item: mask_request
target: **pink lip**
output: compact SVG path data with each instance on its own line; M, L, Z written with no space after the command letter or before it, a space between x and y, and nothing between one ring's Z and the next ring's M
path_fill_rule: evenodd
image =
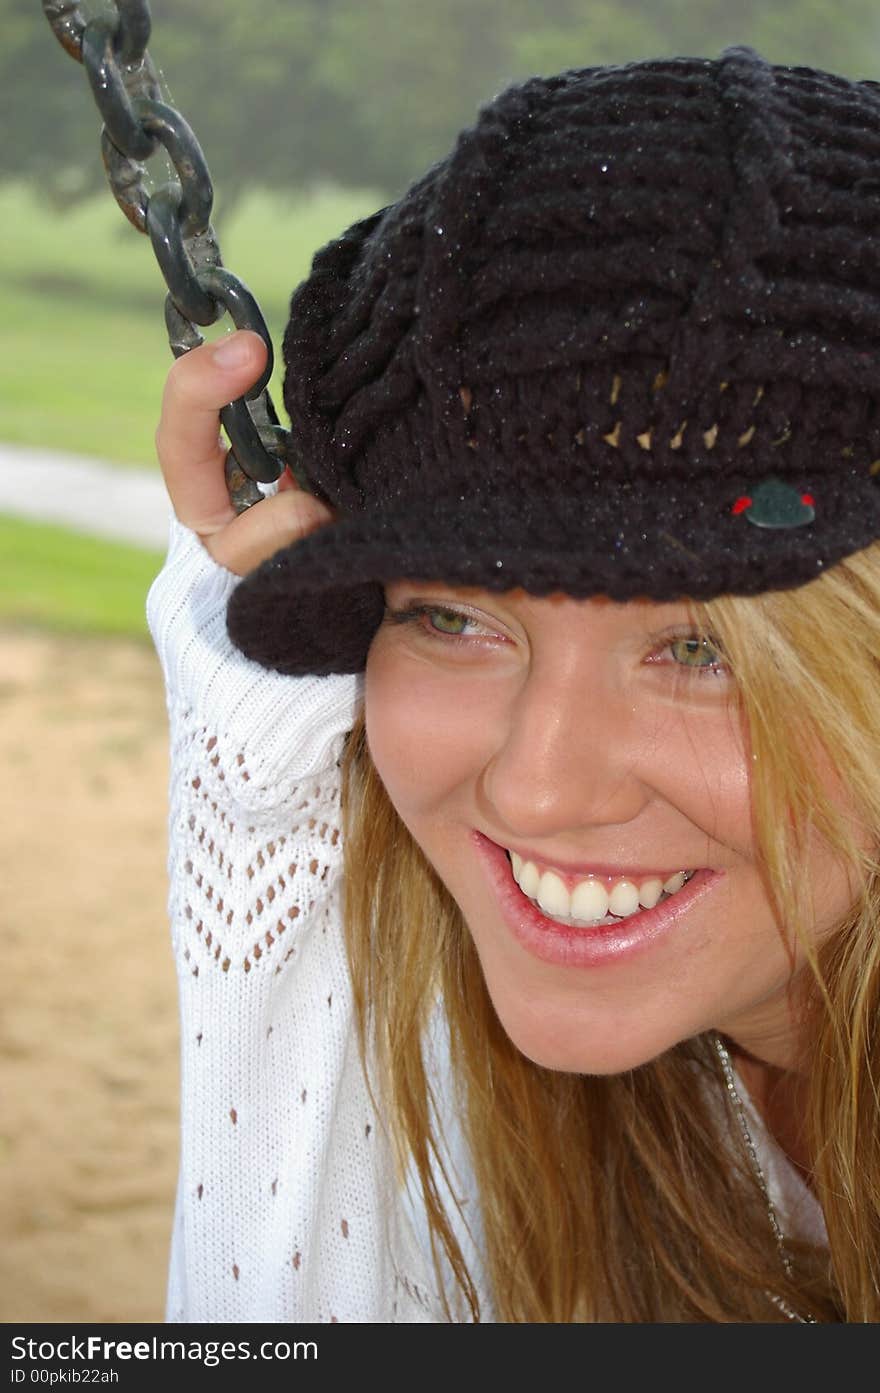
M700 868L679 892L649 910L643 909L611 926L588 929L579 929L558 924L543 916L514 881L511 866L504 849L474 829L471 839L484 866L504 921L518 943L533 956L551 964L575 967L594 967L627 959L649 948L675 927L678 922L723 876L724 872Z

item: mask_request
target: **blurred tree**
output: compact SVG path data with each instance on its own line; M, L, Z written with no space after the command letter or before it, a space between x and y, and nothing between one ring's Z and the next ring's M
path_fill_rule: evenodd
M60 198L74 197L97 185L103 176L96 150L101 123L90 97L84 101L82 70L72 63L56 45L37 0L0 0L0 130L5 135L0 146L0 179L23 175L40 182Z
M734 6L727 0L558 0L543 7L541 23L525 26L511 41L518 70L550 73L569 67L632 61L649 56L715 56L726 46L747 42L774 63L820 67L856 78L880 76L880 6L870 0L778 0L738 0Z
M752 0L593 0L433 0L428 6L405 0L200 0L152 0L151 55L167 79L167 95L194 127L226 205L249 185L292 187L326 179L396 192L450 146L455 134L500 87L531 73L675 54L715 55L727 44L749 42L774 61L822 66L855 77L880 76L880 7L872 0L777 0L771 5ZM0 124L6 135L0 153L0 177L37 179L55 199L68 199L100 186L103 176L97 149L99 123L82 71L55 45L37 0L0 0Z

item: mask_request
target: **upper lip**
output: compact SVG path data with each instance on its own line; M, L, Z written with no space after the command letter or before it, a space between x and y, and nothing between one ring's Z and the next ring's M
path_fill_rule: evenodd
M637 882L653 879L665 880L678 872L698 869L691 862L677 861L662 867L644 867L596 862L573 864L549 854L536 852L521 847L498 843L504 850L516 852L524 862L529 861L548 869L552 869L567 877L584 878L588 877L625 879Z

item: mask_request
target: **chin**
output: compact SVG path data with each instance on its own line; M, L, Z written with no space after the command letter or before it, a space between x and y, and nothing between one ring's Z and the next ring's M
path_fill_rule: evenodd
M638 1068L654 1059L678 1042L666 1033L631 1029L618 1019L603 1026L597 1022L566 1018L565 1014L551 1008L543 1009L541 1003L511 1003L497 1000L490 990L497 1016L509 1039L524 1056L540 1067L551 1071L582 1075L609 1076L625 1073Z

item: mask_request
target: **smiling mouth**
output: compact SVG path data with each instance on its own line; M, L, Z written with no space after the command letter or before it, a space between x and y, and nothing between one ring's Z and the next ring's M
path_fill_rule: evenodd
M506 851L514 880L523 895L544 917L565 927L588 929L613 925L644 910L651 909L676 895L696 874L694 869L674 872L665 877L651 876L638 880L621 877L587 876L568 884L559 873L551 869L542 870L532 861L526 861L515 852Z

